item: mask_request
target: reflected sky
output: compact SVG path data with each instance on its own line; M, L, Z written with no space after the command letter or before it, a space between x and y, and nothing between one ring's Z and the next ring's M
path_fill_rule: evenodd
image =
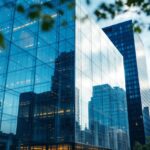
M80 93L80 103L81 107L80 114L80 120L82 128L84 128L88 126L88 102L91 100L93 87L97 85L108 84L112 86L113 87L117 86L124 89L125 90L124 72L123 65L123 57L99 27L91 20L85 20L87 21L81 23L77 18L76 29L76 37L77 35L76 44L77 49L76 52L76 60L77 58L76 65L76 88L79 89ZM79 7L77 7L77 16L84 16L85 13L83 9Z

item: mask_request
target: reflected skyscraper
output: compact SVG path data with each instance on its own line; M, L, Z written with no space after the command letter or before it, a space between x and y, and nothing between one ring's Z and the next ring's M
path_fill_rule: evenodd
M134 35L132 27L132 21L130 20L131 21L126 21L118 24L107 27L103 29L110 39L121 53L123 55L124 61L125 76L126 84L127 103L128 109L129 121L130 141L132 150L135 143L135 142L139 142L142 144L146 143L145 142L147 137L150 136L150 123L147 119L147 111L145 111L146 107L150 108L150 91L147 72L146 60L144 48L142 42L137 34Z
M72 51L70 52L65 52L61 53L55 61L55 65L54 74L52 77L52 83L50 91L45 92L38 94L32 93L34 92L22 93L20 96L19 111L18 116L17 133L17 137L22 144L26 147L30 145L34 146L39 144L43 145L44 142L46 146L51 144L64 143L68 143L74 140L74 96L73 92L74 82L74 68L73 70L74 62L74 52Z
M23 14L18 13L13 7L7 8L4 4L0 11L3 11L0 21L0 26L8 42L7 50L0 54L0 58L3 63L0 64L0 100L2 105L1 110L0 130L4 133L12 133L17 135L18 143L18 147L22 149L57 150L67 149L72 150L110 150L108 149L118 150L125 145L123 140L119 136L123 135L114 116L109 116L110 120L114 119L113 123L115 127L110 127L110 124L101 124L97 123L96 127L90 127L89 118L92 125L89 113L89 103L93 94L93 88L97 85L110 85L110 87L117 87L126 91L124 78L123 61L123 57L105 34L93 20L89 18L83 23L81 18L87 14L83 6L83 0L70 0L65 3L60 3L60 0L55 0L49 1L45 0L31 1L21 1L17 1L17 5L20 2L29 8L31 3L37 3L41 5L46 1L52 5L57 9L49 9L44 5L44 12L51 14L54 18L54 26L50 31L46 32L40 30L41 20L30 20L25 18ZM74 2L76 6L69 10L70 6L74 6ZM63 27L64 20L68 23ZM92 113L98 113L94 108ZM64 14L59 14L61 9ZM118 99L122 99L121 93ZM104 136L98 136L98 133L102 134ZM9 16L6 21L5 15ZM105 96L106 100L107 101L109 97ZM126 129L124 134L128 134ZM119 148L116 143L120 144ZM113 95L108 95L113 98ZM114 106L114 109L119 108ZM76 15L78 19L75 20Z
M127 108L126 101L126 94L124 90L118 87L112 87L108 84L103 84L105 85L98 85L93 87L93 92L91 100L89 103L89 127L92 131L96 130L98 131L94 138L99 140L96 141L105 147L108 144L107 141L110 141L110 146L112 149L129 150L128 122ZM115 142L112 140L116 139L116 141ZM119 143L125 143L123 144L119 145L121 144Z

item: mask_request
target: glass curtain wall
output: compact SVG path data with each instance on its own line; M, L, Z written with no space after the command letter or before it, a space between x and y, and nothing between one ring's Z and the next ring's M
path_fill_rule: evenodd
M31 20L16 11L13 6L17 3L15 1L10 0L8 3L4 3L0 2L0 31L4 33L6 43L8 43L5 51L1 51L0 56L1 61L0 66L0 131L4 133L11 133L16 134L20 142L40 142L40 144L48 142L61 142L68 141L66 142L74 141L74 61L75 39L75 24L74 19L75 13L75 9L68 9L68 5L60 4L58 0L54 0L50 2L58 9L61 10L65 13L61 16L56 10L45 7L43 11L46 14L50 14L54 17L55 23L51 31L47 32L42 31L40 27L41 25L41 20ZM30 4L38 3L42 4L45 0L34 1L18 0L17 4L23 4L27 10ZM68 23L66 27L61 25L64 20ZM74 2L70 0L69 3Z
M102 31L92 20L88 19L82 23L82 17L86 14L81 7L83 1L77 0L75 9L68 9L72 0L68 1L68 4L60 4L58 0L49 1L59 10L63 10L64 14L60 15L55 9L49 9L45 7L44 12L48 14L52 14L55 20L54 28L48 32L43 32L40 27L42 20L32 20L28 19L23 15L18 13L12 5L16 5L16 1L8 0L8 4L0 2L0 31L4 33L7 46L6 50L0 53L0 68L0 131L4 133L12 133L16 135L19 144L27 143L22 149L27 147L32 143L31 149L38 148L37 144L45 150L47 144L50 145L49 149L65 149L66 144L57 144L60 143L76 143L75 149L87 149L100 150L102 148L117 150L128 150L129 146L128 139L128 130L127 113L125 92L126 92L124 80L123 61L122 56ZM18 0L17 4L22 3L27 9L31 3L38 3L42 4L45 0L34 1ZM67 22L67 26L61 26L65 19Z
M126 94L124 74L123 59L122 55L119 52L95 22L88 18L83 21L82 18L84 18L87 14L85 10L82 6L82 1L77 0L76 11L77 18L76 23L76 49L75 54L76 58L75 69L75 88L76 92L75 97L76 114L75 119L75 138L76 142L92 145L99 147L103 147L108 148L115 150L129 150L129 141L127 111Z

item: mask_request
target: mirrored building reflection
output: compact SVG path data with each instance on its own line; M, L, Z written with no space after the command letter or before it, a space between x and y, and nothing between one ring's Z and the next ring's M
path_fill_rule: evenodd
M107 36L99 28L92 20L88 19L84 22L77 19L76 24L76 49L75 53L76 59L75 65L76 69L75 76L75 84L76 94L79 101L77 106L79 106L79 115L76 115L75 138L76 142L88 144L98 146L104 147L110 149L130 149L128 129L128 116L127 111L125 82L124 75L123 58L120 53L109 40ZM82 7L83 1L77 1L76 13L79 18L86 16L86 10ZM106 91L100 90L98 88L102 86L106 87ZM90 138L85 139L85 135ZM104 102L105 106L101 104ZM123 115L124 119L121 117ZM113 109L110 107L114 107Z
M45 7L44 11L53 15L55 22L54 27L48 32L41 31L41 20L30 20L25 18L23 14L17 13L14 7L8 6L0 1L0 3L3 13L1 13L0 28L5 35L8 45L5 51L0 53L0 58L2 62L0 65L0 131L4 134L12 134L16 135L16 142L14 145L16 149L27 150L108 150L130 150L129 140L126 101L125 92L126 92L124 76L123 61L123 57L97 24L89 18L84 23L81 18L87 14L83 6L82 0L71 0L66 3L62 3L58 0L47 1L56 7L56 10ZM33 3L40 3L41 5L47 0L30 1L18 0L17 4L22 3L27 9ZM76 2L76 6L69 10L67 5L71 6ZM67 22L67 26L61 26L65 19ZM60 15L57 10L63 10L64 14ZM75 21L75 15L78 18ZM6 14L8 17L4 17Z
M65 52L61 53L61 55L56 58L55 63L54 76L52 76L52 82L51 89L52 90L37 94L32 92L22 93L20 95L20 100L18 117L17 132L17 136L20 142L27 143L27 144L34 143L38 144L39 142L42 146L43 143L60 143L65 141L68 142L74 141L74 85L74 52L72 51L67 53Z
M130 138L131 148L133 149L135 142L141 142L139 143L143 144L146 142L150 135L150 123L149 118L150 96L150 88L148 79L147 68L145 52L143 44L139 36L138 35L133 33L132 25L132 21L130 20L131 21L127 21L107 27L103 29L110 39L118 49L120 51L124 58L125 78L126 82L126 86L127 102L128 108L129 124Z
M105 147L109 144L112 149L122 149L120 150L128 149L129 139L128 134L127 113L126 98L126 94L124 90L118 87L112 87L107 84L103 84L105 85L98 85L93 87L93 92L91 100L89 103L89 127L92 133L93 137L93 142L95 142L100 145L102 145ZM115 142L112 140L116 139ZM110 141L110 143L107 142Z

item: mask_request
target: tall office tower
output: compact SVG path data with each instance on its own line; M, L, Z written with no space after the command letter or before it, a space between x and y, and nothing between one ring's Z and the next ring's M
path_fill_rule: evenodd
M55 61L54 74L52 77L52 82L50 91L43 92L38 94L32 92L20 93L18 120L17 127L17 138L24 143L28 143L29 146L31 142L32 143L44 143L48 144L56 143L60 143L63 141L72 142L74 137L74 100L73 102L74 96L74 51L68 52L62 52Z
M144 47L140 39L137 35L134 35L132 27L132 21L127 21L122 23L121 23L104 28L103 30L121 53L123 55L124 61L125 76L126 84L127 104L128 108L129 126L131 148L133 148L135 142L139 142L144 145L147 136L150 136L150 124L148 114L149 114L150 100L150 92L148 78L147 74L146 59L144 49Z
M109 39L94 21L89 18L83 22L82 17L86 16L86 12L82 6L82 0L68 0L66 4L61 0L34 0L30 1L22 0L17 1L18 4L23 4L26 10L33 3L39 4L34 7L41 5L44 13L51 14L54 19L54 26L50 31L46 32L41 30L41 19L31 20L26 18L25 14L19 13L15 10L13 5L16 1L10 0L10 3L3 4L0 0L0 30L4 34L7 45L6 50L0 53L0 59L2 63L0 63L0 97L1 105L0 128L1 132L9 134L10 133L17 134L18 146L21 150L25 149L40 150L46 149L49 150L78 150L85 149L104 150L112 149L111 145L115 145L116 142L123 146L124 144L123 140L119 141L122 131L118 125L114 126L110 124L101 125L99 130L96 126L92 130L89 126L89 109L88 105L91 100L93 87L100 85L107 84L113 87L117 87L126 91L125 86L123 64L123 57ZM105 145L99 142L101 138L97 132L105 135L106 143ZM124 132L128 136L128 129ZM112 119L116 117L108 116ZM125 126L127 122L126 123L119 126ZM113 96L108 93L110 97ZM120 95L120 102L122 98Z
M109 141L113 141L111 140L115 138L118 139L115 143L111 142L109 143L112 143L111 148L114 149L126 150L129 146L129 138L127 132L128 132L127 115L126 93L124 90L118 87L112 87L108 84L103 84L105 85L98 85L93 87L93 91L91 100L89 103L89 127L93 132L96 127L98 131L93 138L95 138L99 137L97 141L97 142L101 143L104 147L107 145L107 139L109 136ZM125 143L123 144L119 145L121 144L119 143ZM109 125L108 127L106 126Z

